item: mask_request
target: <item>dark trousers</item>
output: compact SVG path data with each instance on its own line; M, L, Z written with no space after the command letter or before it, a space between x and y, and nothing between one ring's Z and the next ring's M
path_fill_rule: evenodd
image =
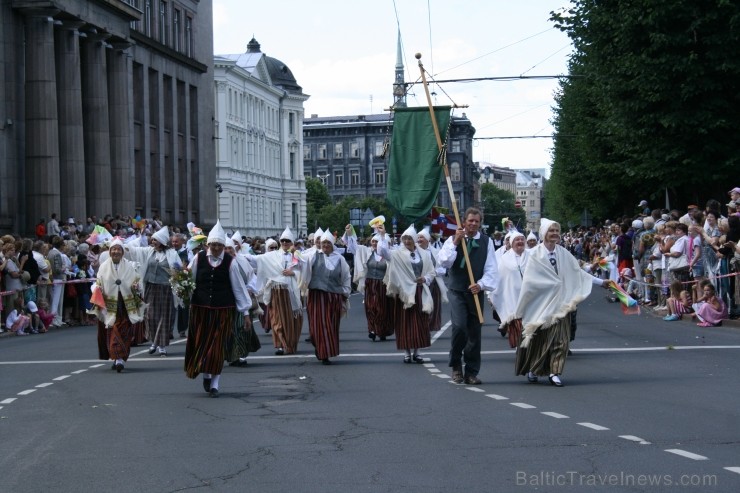
M467 291L448 290L448 297L451 309L451 322L452 330L451 349L449 355L449 367L462 367L462 361L465 361L465 375L475 375L479 374L481 359L481 325L479 321L473 294ZM483 293L481 292L478 296L481 308L483 305Z

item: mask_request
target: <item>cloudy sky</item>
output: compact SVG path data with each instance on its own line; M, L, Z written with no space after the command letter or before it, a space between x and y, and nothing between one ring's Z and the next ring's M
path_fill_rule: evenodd
M310 99L305 104L305 115L330 116L381 113L391 105L396 56L397 35L400 30L406 82L419 80L420 72L414 54L420 52L425 69L437 80L490 77L541 76L565 74L572 45L566 35L556 30L548 19L551 12L568 6L567 0L275 0L270 1L214 0L214 49L217 54L242 53L253 35L260 44L262 52L287 64ZM488 137L525 136L549 136L552 132L551 122L557 79L446 83L430 89L436 93L435 103L465 105L469 108L454 109L456 115L466 113L476 130L473 159L511 168L549 168L552 142L549 138L510 139L484 139ZM408 97L408 106L427 105L423 89L418 85Z

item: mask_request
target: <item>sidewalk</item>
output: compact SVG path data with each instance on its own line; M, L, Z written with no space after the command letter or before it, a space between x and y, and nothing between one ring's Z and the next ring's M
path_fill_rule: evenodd
M650 316L657 318L662 322L662 317L668 314L667 310L663 311L658 311L653 307L648 307L643 305L641 308L641 313ZM723 319L722 322L722 327L740 328L740 319L730 320L732 319ZM690 322L693 320L688 316L684 316L681 320Z
M79 327L89 327L94 328L94 325L67 325L56 328L49 328L47 332L48 333L61 331L72 328ZM0 338L13 337L18 337L15 333L8 330L4 330L4 332L0 333ZM42 336L46 334L32 334L28 333L28 336Z

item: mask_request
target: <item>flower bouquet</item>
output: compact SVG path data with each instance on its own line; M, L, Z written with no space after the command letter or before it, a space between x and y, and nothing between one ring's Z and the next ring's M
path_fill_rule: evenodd
M195 288L195 282L189 270L185 269L172 269L170 272L170 277L169 282L173 292L180 301L177 305L186 306L189 302L192 294Z

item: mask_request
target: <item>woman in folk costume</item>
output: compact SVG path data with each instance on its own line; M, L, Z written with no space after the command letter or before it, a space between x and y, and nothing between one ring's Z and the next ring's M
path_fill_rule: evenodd
M529 250L537 246L538 240L536 236L531 230L526 239L526 249Z
M228 341L225 353L225 360L228 361L230 366L247 367L247 357L250 352L255 352L260 349L261 344L253 328L251 310L247 317L237 311L234 318L233 333ZM255 309L258 305L252 301L249 284L254 281L255 274L253 269L245 257L238 254L235 249L235 241L231 238L226 237L225 249L226 253L232 256L234 261L238 266L240 277L250 297L251 308Z
M501 320L499 330L504 336L508 335L510 346L515 349L520 343L522 327L520 319L516 318L516 310L522 285L523 278L530 250L526 250L524 236L517 231L510 236L512 248L502 256L498 263L498 270L500 277L500 281L494 290L489 292L489 299L497 309L498 314Z
M307 311L311 341L315 348L316 357L325 365L331 364L330 358L339 355L339 333L340 319L348 312L348 299L351 292L351 279L349 266L345 260L334 248L335 238L328 229L321 237L321 251L306 260L304 278L308 288Z
M380 255L390 261L384 280L388 295L395 297L394 312L392 316L395 323L396 344L398 349L405 349L404 363L423 363L423 359L418 354L418 349L431 346L429 325L430 317L433 310L433 301L429 287L436 276L430 252L416 248L418 238L413 224L401 234L402 246L390 252L385 233L385 229L382 225L377 228L381 236L378 248Z
M94 301L89 313L98 318L98 346L100 359L114 359L112 368L120 373L124 368L124 362L128 360L132 339L132 325L144 319L147 306L140 296L141 280L134 263L123 258L124 252L122 240L116 236L111 243L109 251L110 257L100 265L93 291L92 299Z
M195 288L191 298L184 368L187 376L193 379L203 373L203 389L212 397L218 397L220 378L224 362L225 351L233 334L234 323L238 312L245 316L245 324L249 323L248 311L252 305L238 266L233 257L224 251L226 240L224 231L218 221L207 237L207 250L199 252L192 260L188 267L195 282Z
M250 260L250 264L254 268L255 278L252 284L254 287L259 308L258 314L258 318L265 333L271 333L270 314L269 308L264 300L262 287L261 283L265 280L259 278L257 274L257 264L252 260ZM280 245L272 238L268 238L265 242L265 253L278 250ZM256 255L254 254L248 253L244 254L246 258L251 259L250 255Z
M144 284L144 300L149 306L146 319L147 338L151 344L148 354L153 354L158 351L160 356L167 356L166 348L169 344L172 334L174 319L175 296L169 282L172 270L180 270L183 266L177 251L169 246L170 238L168 227L164 226L151 236L151 246L136 246L132 243L125 244L126 258L138 263L141 267L141 273ZM146 244L146 236L142 234L140 244Z
M437 331L441 329L441 320L442 302L448 303L447 292L447 288L444 282L443 277L447 270L438 265L437 256L438 250L430 247L431 237L430 232L426 228L418 233L418 240L417 244L420 249L430 252L432 261L435 269L436 275L434 282L430 285L430 289L434 305L430 318L430 331Z
M368 328L368 336L373 342L379 337L381 341L385 341L387 337L393 334L393 323L391 317L394 304L392 299L387 296L386 287L383 281L388 265L388 261L378 253L377 247L381 237L377 232L370 240L370 247L358 245L354 260L354 280L357 284L358 291L364 295L364 307Z
M540 228L540 237L544 240L537 247L529 251L529 257L523 277L521 290L515 314L515 318L521 318L522 326L522 341L517 350L516 361L516 375L527 375L528 382L536 382L539 376L548 375L551 384L558 387L564 386L560 378L563 372L569 344L571 325L570 313L589 295L593 284L608 287L608 283L589 274L581 269L576 259L564 248L559 245L560 237L560 224L543 217Z
M298 277L303 262L301 258L293 253L294 236L287 226L280 238L280 248L261 255L247 257L256 268L257 274L257 285L260 286L263 300L268 309L274 345L276 349L276 355L291 354L296 353L302 327L303 320Z

